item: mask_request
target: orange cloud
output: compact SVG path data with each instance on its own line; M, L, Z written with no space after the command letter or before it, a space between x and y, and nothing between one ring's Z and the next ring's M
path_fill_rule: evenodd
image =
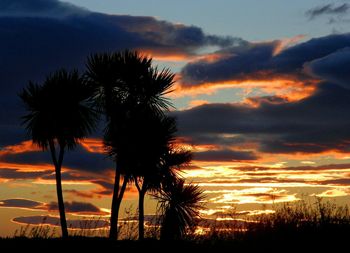
M3 148L0 152L0 158L2 155L15 154L16 154L28 152L40 151L41 150L38 146L33 144L31 140L27 140L29 141L24 141L19 144L7 146Z
M286 190L273 188L247 188L249 189L235 190L228 190L223 193L215 191L206 191L203 193L208 194L217 193L221 193L219 196L213 197L208 200L209 202L217 204L244 204L251 203L266 204L270 204L282 202L291 202L299 199L293 194L288 193Z
M102 139L92 138L87 138L80 143L83 148L87 151L93 153L103 153L105 152Z
M206 100L192 100L191 102L190 100L189 107L191 107L189 108L198 106L210 103Z
M305 38L305 35L298 35L291 38L284 38L279 40L278 44L277 44L273 53L273 56L275 56L282 52L285 49L296 44L301 41L301 40Z
M332 189L325 191L319 194L316 194L316 196L324 198L325 197L342 197L350 195L350 189Z
M177 98L189 96L195 97L196 96L205 94L206 95L212 95L216 92L220 90L227 89L239 88L245 90L245 94L242 98L243 101L249 105L254 105L243 99L249 96L249 94L252 90L257 88L266 93L284 98L289 102L296 101L300 100L307 97L311 95L315 92L317 83L316 81L312 82L311 81L306 84L301 81L290 79L259 80L253 80L255 79L240 81L234 80L218 82L206 83L198 85L188 85L181 83L181 77L178 73L177 77L178 81L173 92L168 95L171 98Z
M25 172L31 172L42 171L53 170L54 168L52 164L18 164L14 163L0 162L0 169L4 168L8 169L12 169ZM63 171L67 169L63 168Z

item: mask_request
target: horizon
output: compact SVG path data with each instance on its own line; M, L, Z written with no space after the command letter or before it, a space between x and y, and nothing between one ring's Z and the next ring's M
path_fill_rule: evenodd
M66 1L50 0L10 1L0 0L0 209L1 237L14 235L15 230L26 224L40 224L44 216L49 218L48 225L54 225L58 214L55 191L54 170L48 152L43 152L31 142L20 122L25 112L17 94L31 81L41 84L46 76L60 68L84 70L87 57L96 52L114 52L126 49L135 50L153 58L153 63L161 68L169 68L176 76L175 90L167 96L176 107L168 113L177 118L179 143L194 153L194 160L183 171L182 175L187 181L197 184L204 190L206 208L200 212L204 218L215 219L221 215L235 211L253 215L270 212L278 204L319 197L344 205L350 202L350 109L350 75L346 68L350 63L349 2L318 0L283 3L275 0L259 1L203 1L200 7L195 1L133 1L124 2L73 0ZM113 162L105 157L100 134L96 132L84 140L75 150L68 152L63 163L63 190L69 220L109 216L113 183ZM127 190L121 208L121 219L126 217L125 209L137 210L137 190L131 185ZM151 216L155 214L156 202L148 195L144 214Z

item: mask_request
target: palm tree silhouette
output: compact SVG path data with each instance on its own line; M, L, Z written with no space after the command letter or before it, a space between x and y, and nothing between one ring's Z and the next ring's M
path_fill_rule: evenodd
M190 184L186 185L184 179L175 179L172 184L167 187L162 189L160 196L156 196L159 200L161 212L162 212L163 216L161 227L161 240L168 240L181 239L185 234L187 228L191 227L195 224L196 220L199 216L199 209L203 207L201 202L205 197L202 190L196 185Z
M163 96L170 92L174 82L174 76L167 68L160 71L156 68L152 68L152 59L141 55L135 51L127 51L110 54L97 54L89 57L87 63L87 69L86 76L88 81L92 84L95 89L94 98L98 106L106 116L107 125L105 129L104 142L108 155L113 158L116 163L116 169L114 189L112 200L110 230L110 238L115 239L118 235L118 215L121 202L128 182L131 180L132 170L136 168L135 161L137 161L134 150L136 146L129 144L140 142L140 140L131 141L134 137L135 132L131 131L135 125L135 119L141 115L144 110L150 110L160 115L172 105L168 99Z
M77 71L68 72L62 69L47 77L42 86L31 82L19 95L27 109L28 114L23 117L23 123L26 127L27 132L34 143L44 150L50 150L52 159L55 169L58 204L62 234L64 238L68 237L68 232L62 191L61 172L65 151L73 149L78 143L81 140L94 130L97 118L97 114L92 108L89 100L92 90L83 80L80 76Z
M132 170L132 176L139 194L138 212L139 214L139 240L144 240L144 199L147 192L149 191L153 193L160 191L163 185L167 185L167 182L176 177L179 169L181 169L181 165L187 164L191 160L192 156L191 152L178 149L175 143L176 123L174 118L163 115L152 114L146 117L147 113L143 112L142 116L136 118L141 122L133 126L143 126L133 132L138 132L138 136L134 139L147 145L139 145L135 151L137 155L135 156L136 162Z

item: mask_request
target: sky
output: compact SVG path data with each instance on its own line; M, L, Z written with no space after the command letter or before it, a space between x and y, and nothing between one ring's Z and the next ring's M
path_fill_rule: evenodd
M305 198L313 202L317 196L346 205L350 199L350 75L348 69L350 62L350 1L312 0L307 1L255 0L201 0L176 0L125 1L109 0L72 0L68 1L46 0L0 0L0 236L11 236L22 226L29 224L36 225L44 223L54 227L57 223L57 206L55 196L54 174L49 155L33 145L20 123L25 111L17 95L27 84L29 80L40 83L50 73L60 68L76 68L83 72L86 56L96 52L112 52L130 48L150 56L159 67L169 67L176 75L175 90L169 96L176 108L169 113L177 118L179 140L183 146L194 151L194 161L182 172L187 181L198 184L204 191L206 208L201 211L204 218L215 219L233 212L252 215L271 211L276 205ZM67 153L63 166L63 186L69 223L72 228L79 228L81 221L88 222L95 217L101 217L95 227L106 228L110 208L113 183L113 163L104 156L100 137L95 134L86 139L73 151ZM123 219L135 211L137 194L133 187L129 186L121 210ZM145 211L151 218L155 211L155 201L148 196Z

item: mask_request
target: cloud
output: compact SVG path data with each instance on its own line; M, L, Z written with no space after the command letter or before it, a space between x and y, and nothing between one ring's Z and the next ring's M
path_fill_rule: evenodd
M236 47L232 47L216 52L219 56L215 61L209 61L203 59L189 63L181 70L181 80L183 88L197 87L201 85L209 84L228 83L237 81L270 80L280 79L287 80L302 80L306 86L309 82L314 80L314 77L305 72L304 65L310 62L327 56L340 50L350 46L350 34L335 34L309 40L305 42L286 48L278 53L275 53L282 41L276 41L261 43L250 43Z
M244 43L243 39L205 34L201 28L159 20L153 17L147 17L120 15L110 15L92 12L73 5L54 0L32 0L28 1L17 0L1 1L0 16L0 81L0 147L11 144L17 143L25 139L25 131L20 126L20 117L25 113L17 95L30 79L35 82L42 82L46 75L60 68L77 68L83 71L86 58L92 53L101 52L110 52L127 48L136 49L156 55L195 55L198 50L208 46L222 47Z
M25 180L26 179L36 179L41 178L48 175L52 174L52 171L33 171L27 172L15 169L0 168L0 178L3 179L19 180L21 179Z
M17 198L19 199L10 199L0 200L0 207L19 208L29 209L36 210L42 210L46 209L46 204L42 202L35 201L26 199L21 199Z
M65 208L66 212L70 213L74 213L93 214L100 214L104 213L96 206L90 203L89 203L73 201L71 202L65 202ZM58 206L57 202L52 202L48 204L48 211L58 211Z
M298 200L295 195L297 194L292 194L285 190L280 189L268 188L248 188L240 190L228 190L224 193L217 196L211 197L208 201L209 203L224 204L244 204L251 203L268 204L284 202L289 202ZM209 191L205 191L206 194L213 194Z
M317 59L306 64L305 67L306 71L309 71L310 74L316 77L321 79L330 81L335 83L345 88L350 89L350 74L348 66L350 65L350 47L346 47L348 48L341 49L333 53L321 58Z
M82 169L75 170L64 168L64 171L62 173L62 177L63 183L79 182L87 184L93 184L97 187L94 189L85 191L65 190L65 191L80 197L86 198L99 197L106 195L111 195L113 191L113 183L110 182L109 177L107 171L102 171L97 168L91 172L84 170L84 166L82 166ZM14 164L16 168L6 168L6 166L11 164L4 163L3 167L0 163L0 180L9 181L14 182L20 180L32 180L33 182L48 183L54 182L55 178L54 168L51 169L52 165L45 165L44 168L41 168L37 165L32 165L27 170L28 164ZM20 169L20 167L27 168L25 169ZM96 178L98 173L99 179ZM47 170L48 167L51 170ZM87 171L90 174L86 174Z
M350 5L346 3L345 3L338 5L339 6L332 4L328 4L316 7L311 9L307 11L306 12L305 14L310 20L320 16L327 15L342 15L348 13L349 9L350 9Z
M197 161L219 161L223 162L230 161L247 161L256 160L258 159L257 155L253 152L249 151L243 151L223 150L209 150L211 151L195 152L194 155L194 160Z
M73 189L68 189L70 190L64 190L64 193L67 193L72 195L75 196L82 198L88 198L92 199L92 198L96 197L94 193L87 191L81 191Z
M45 203L27 199L17 198L19 199L10 199L0 200L0 209L5 207L10 208L19 208L31 210L36 211L41 211L58 212L58 207L57 202ZM65 210L67 213L82 214L89 214L102 215L107 213L96 206L90 203L74 201L72 202L65 202Z
M2 0L0 3L0 16L11 17L25 16L26 17L38 16L45 17L60 17L72 15L80 15L89 13L89 11L79 7L77 7L69 3L59 1L55 0Z
M180 134L186 138L191 139L194 143L199 142L203 143L209 138L212 145L227 146L231 144L231 148L238 147L243 143L255 143L259 152L276 153L319 153L327 151L349 152L350 148L348 144L350 140L350 134L348 130L350 126L350 119L346 116L350 108L350 91L332 83L322 83L313 95L299 101L276 104L268 102L263 102L257 107L253 107L242 104L212 104L204 105L190 109L173 113L178 119Z
M328 170L345 170L350 169L350 164L348 163L344 163L340 164L330 164L315 166L299 166L285 167L281 168L281 170L286 171L302 171L300 172L307 171L317 171L317 173ZM276 168L265 166L267 167L251 166L244 166L240 167L232 167L233 170L236 170L250 172L259 172L258 176L263 174L260 172L265 172L266 170L267 175L271 175L271 171L270 173L269 170L275 171L272 173L278 173L280 172L276 172Z
M335 185L346 186L350 185L350 178L341 178L339 179L332 179L323 181L320 183L327 185Z
M47 216L31 216L17 217L12 220L13 222L22 224L35 225L43 225L60 226L60 221L58 217L50 216L45 215ZM105 228L109 226L109 222L107 220L95 219L72 220L71 220L69 218L67 221L67 227L71 229L96 229Z
M64 166L68 168L82 171L93 172L105 172L114 166L112 161L108 158L102 153L96 153L87 151L86 149L79 146L74 150L66 153L64 160ZM22 164L52 164L52 159L49 152L45 151L37 150L36 151L18 152L14 152L4 153L1 157L1 161L4 162Z
M221 56L221 57L214 61L208 61L205 59L189 63L181 71L182 82L186 85L194 85L215 82L220 82L228 80L245 80L255 78L260 79L267 74L262 71L266 69L266 62L269 62L273 55L274 51L277 46L277 42L271 42L267 43L252 43L242 46L229 48L217 53ZM256 74L252 78L250 74Z
M334 189L327 190L321 193L316 195L317 196L322 198L333 197L339 197L348 196L350 193L349 189L343 189L341 188L339 189L336 188Z

